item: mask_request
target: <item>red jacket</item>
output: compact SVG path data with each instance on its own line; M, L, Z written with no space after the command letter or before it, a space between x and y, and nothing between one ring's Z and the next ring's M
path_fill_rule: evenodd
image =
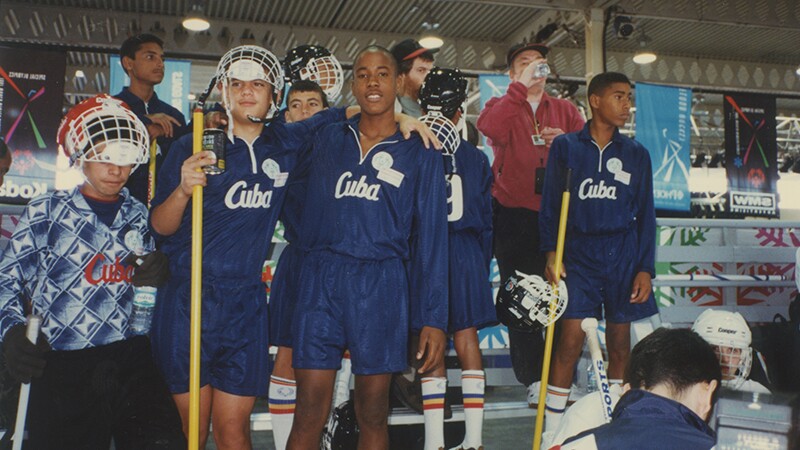
M477 127L489 140L494 152L492 196L504 207L526 208L536 211L540 209L541 195L535 194L535 170L540 167L546 167L549 148L543 145L534 145L532 139L534 133L533 116L531 107L527 100L527 89L522 83L512 82L504 96L490 99L486 104L478 119ZM560 128L566 133L580 131L584 125L584 120L575 106L567 100L553 98L544 93L536 112L536 118L540 130L545 127Z

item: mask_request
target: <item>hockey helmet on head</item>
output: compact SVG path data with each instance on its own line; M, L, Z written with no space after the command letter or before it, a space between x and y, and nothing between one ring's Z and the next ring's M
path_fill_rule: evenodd
M422 107L426 112L430 113L435 111L439 112L449 119L452 119L456 113L466 100L467 94L467 81L459 69L449 69L434 67L426 77L420 89L419 96L420 103Z
M714 347L720 361L723 377L722 385L737 390L748 378L752 363L752 335L746 321L740 313L729 311L708 309L699 315L691 329L698 334L706 341Z
M284 73L279 60L274 54L262 47L251 45L243 45L234 48L225 53L218 63L215 77L222 87L223 98L226 98L227 85L233 78L242 81L263 80L269 83L273 88L272 101L267 115L269 119L278 109L281 102L284 86Z
M568 296L565 282L560 281L557 296L550 284L537 275L527 275L517 271L517 276L511 276L498 292L496 303L496 310L500 321L510 328L525 332L532 332L557 320L565 311ZM554 315L550 316L550 304L554 304Z
M453 123L449 119L438 113L434 112L421 116L418 120L428 126L442 144L442 153L450 155L455 153L461 142L461 137Z
M57 133L57 143L60 149L69 159L71 166L78 161L111 163L120 166L146 163L149 159L149 141L147 129L125 103L106 94L101 94L83 101L69 110L62 120Z
M287 79L291 82L302 80L309 80L319 85L330 101L334 100L340 93L343 85L344 75L342 68L337 58L326 48L318 45L301 45L289 51L284 60L284 65Z

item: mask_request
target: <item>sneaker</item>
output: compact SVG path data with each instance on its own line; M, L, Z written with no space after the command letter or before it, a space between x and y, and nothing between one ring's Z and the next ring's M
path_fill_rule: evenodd
M527 401L529 408L536 409L538 408L539 398L539 394L541 382L535 382L528 386L527 387Z
M403 405L419 414L423 414L424 410L423 405L421 389L421 384L415 380L414 383L401 375L396 374L392 377L391 390L393 394Z

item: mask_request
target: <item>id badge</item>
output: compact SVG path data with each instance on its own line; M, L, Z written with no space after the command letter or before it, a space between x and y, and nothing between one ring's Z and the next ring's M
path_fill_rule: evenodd
M541 135L535 134L531 135L532 139L533 145L536 145L541 146L546 144L545 140L544 139Z

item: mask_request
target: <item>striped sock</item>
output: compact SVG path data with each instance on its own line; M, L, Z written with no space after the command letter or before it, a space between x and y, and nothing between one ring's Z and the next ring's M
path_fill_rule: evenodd
M284 450L286 446L293 423L296 400L296 381L272 376L270 378L268 405L271 415L273 434L276 450Z
M462 382L463 402L465 418L465 437L461 446L465 449L474 448L480 448L482 445L482 432L484 405L485 376L483 370L462 370Z
M425 377L421 379L424 413L425 435L425 450L437 450L444 447L444 405L447 382L446 377Z
M554 431L557 429L566 407L570 392L570 388L562 388L548 384L546 397L545 424L545 431Z

